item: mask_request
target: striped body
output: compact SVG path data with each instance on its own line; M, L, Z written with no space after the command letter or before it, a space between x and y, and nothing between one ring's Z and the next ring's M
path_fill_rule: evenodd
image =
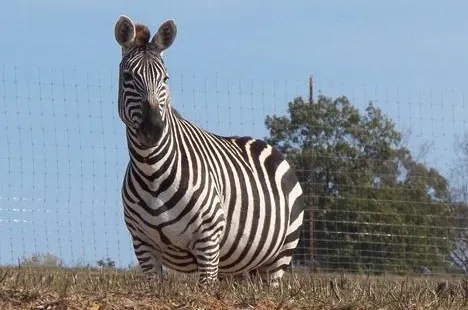
M184 272L199 272L202 281L213 280L220 274L238 274L253 271L257 271L273 280L280 278L289 263L299 238L303 215L302 191L294 172L280 153L265 142L247 137L222 137L208 132L182 118L171 106L166 72L159 52L161 48L153 48L160 42L165 42L160 36L175 29L160 29L152 43L125 45L117 35L116 24L116 38L123 47L123 57L120 68L119 103L119 114L127 128L127 137L130 159L123 183L122 193L125 221L132 238L136 255L143 270L149 273L160 273L161 263L170 268Z

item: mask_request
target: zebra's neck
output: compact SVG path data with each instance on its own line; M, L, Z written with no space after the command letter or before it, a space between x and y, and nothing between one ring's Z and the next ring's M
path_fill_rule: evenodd
M180 121L178 117L172 110L170 106L168 106L165 112L164 123L164 129L160 139L156 145L152 147L145 147L140 143L139 143L137 131L135 129L127 127L127 141L131 165L141 172L149 176L163 169L169 171L172 167L178 161L177 157L179 156L177 151L179 144L177 137L174 136L174 127Z

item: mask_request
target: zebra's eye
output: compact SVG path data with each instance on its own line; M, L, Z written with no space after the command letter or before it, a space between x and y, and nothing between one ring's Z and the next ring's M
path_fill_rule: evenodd
M169 76L165 76L163 80L164 84L165 83L169 80Z
M132 80L132 76L131 74L127 72L123 72L122 76L123 80L127 82Z

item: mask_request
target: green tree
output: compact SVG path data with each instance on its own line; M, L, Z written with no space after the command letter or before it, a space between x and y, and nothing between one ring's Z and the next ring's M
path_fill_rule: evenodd
M455 210L454 215L458 219L458 224L454 227L457 233L456 236L457 247L452 254L452 260L459 270L468 273L468 133L463 136L457 138L455 145L455 152L456 158L453 164L451 178L453 187L452 192Z
M451 218L447 204L450 199L447 180L436 171L415 160L408 149L403 146L401 134L395 129L394 123L371 102L362 114L344 97L332 98L320 96L315 104L306 103L301 97L288 104L288 116L267 116L265 123L270 135L267 140L282 151L295 166L306 196L305 224L299 248L296 252L296 261L314 261L320 269L336 270L408 271L418 267L443 268L453 245L450 236Z
M107 258L98 260L97 263L98 267L105 268L114 269L116 264L115 261L108 257Z

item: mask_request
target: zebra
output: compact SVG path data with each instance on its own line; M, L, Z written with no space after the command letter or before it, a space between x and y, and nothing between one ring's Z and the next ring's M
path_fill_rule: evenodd
M162 23L152 39L147 26L135 23L125 16L120 16L115 25L115 39L121 47L122 57L119 68L118 114L125 127L129 158L121 190L125 223L131 237L135 255L143 272L150 275L162 276L162 266L184 273L198 273L198 282L204 284L211 283L227 275L255 274L276 287L290 263L299 238L303 220L303 192L294 170L279 151L262 140L249 137L220 136L205 130L184 118L172 107L168 84L169 77L162 56L175 40L177 28L173 19Z

